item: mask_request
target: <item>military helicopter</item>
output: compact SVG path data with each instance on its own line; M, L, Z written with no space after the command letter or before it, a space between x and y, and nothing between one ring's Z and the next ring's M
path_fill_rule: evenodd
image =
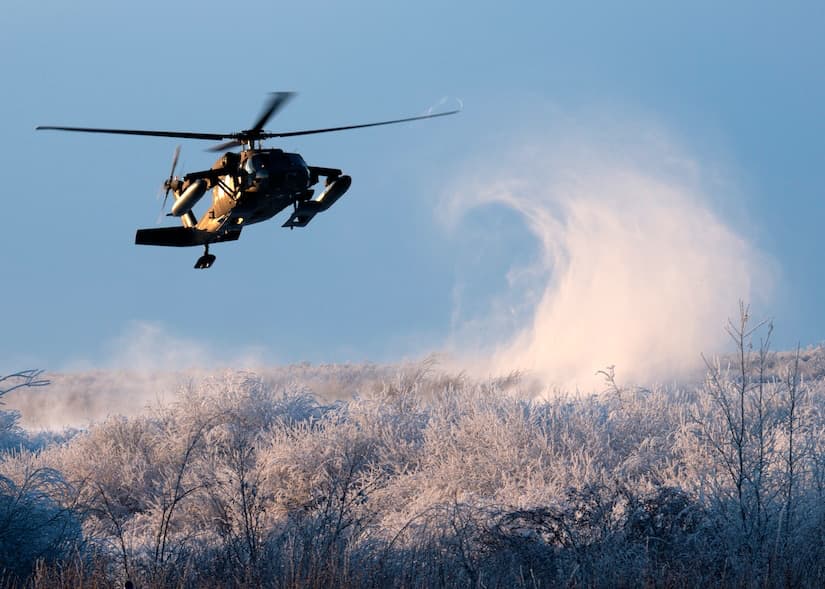
M315 215L330 208L351 186L351 178L339 169L307 165L300 154L262 146L262 140L332 132L414 121L457 114L461 108L444 112L370 123L288 132L268 132L263 129L269 119L294 96L294 92L277 92L271 94L262 114L251 128L233 133L208 133L55 126L37 126L36 130L47 130L166 137L219 141L229 140L209 149L216 152L242 147L240 152L227 151L207 170L193 172L178 178L175 174L181 147L175 150L170 174L163 184L165 193L162 209L164 211L170 191L175 198L168 216L179 217L183 226L137 229L135 244L179 247L204 246L204 253L195 264L196 269L209 269L217 259L209 251L209 244L238 240L244 226L268 220L290 206L294 209L282 227L305 227ZM198 221L192 209L210 188L213 192L211 205ZM323 189L317 197L313 188L322 177L326 178Z

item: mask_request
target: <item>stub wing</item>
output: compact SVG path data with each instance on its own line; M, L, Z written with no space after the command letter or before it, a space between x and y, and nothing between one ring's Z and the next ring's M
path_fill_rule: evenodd
M189 227L165 227L161 228L140 229L136 231L135 243L139 245L150 245L174 247L183 247L203 245L220 242L237 240L240 236L241 229L217 233Z

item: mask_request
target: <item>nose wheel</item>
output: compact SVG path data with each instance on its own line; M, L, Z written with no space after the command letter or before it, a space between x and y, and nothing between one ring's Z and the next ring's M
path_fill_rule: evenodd
M194 266L195 269L207 269L211 267L216 260L216 256L209 253L209 245L206 243L204 255L199 258Z

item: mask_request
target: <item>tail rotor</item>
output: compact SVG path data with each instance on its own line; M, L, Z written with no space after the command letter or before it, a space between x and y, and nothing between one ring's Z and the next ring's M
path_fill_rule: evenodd
M165 193L161 209L161 215L163 214L168 198L171 189L172 189L175 178L174 174L178 163L181 148L179 144L175 150L173 157L172 165L169 177L165 182L164 180L163 188L165 189Z

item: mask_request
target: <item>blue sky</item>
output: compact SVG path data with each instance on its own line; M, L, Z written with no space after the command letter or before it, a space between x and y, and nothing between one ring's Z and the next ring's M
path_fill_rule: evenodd
M117 3L10 0L0 16L0 69L2 73L4 202L1 370L37 367L55 370L105 365L121 353L126 341L150 327L170 346L191 347L210 359L254 357L265 362L389 361L445 348L464 324L486 315L507 288L514 261L537 257L536 237L517 213L495 205L480 209L456 227L442 222L445 191L485 177L490 165L523 141L559 130L558 118L598 139L602 129L621 128L604 142L620 153L622 140L656 129L700 167L701 183L725 190L706 189L707 206L767 260L774 285L759 303L758 314L775 319L780 348L825 340L821 227L825 212L825 5L819 2L627 3L375 2ZM154 227L161 203L154 198L170 164L176 140L33 132L38 124L129 127L220 132L244 129L256 118L268 91L295 90L300 93L266 128L286 131L420 114L446 96L462 98L466 109L459 116L416 124L299 138L276 145L301 153L310 164L342 168L354 178L352 190L304 231L281 230L279 221L247 228L240 242L215 246L216 266L205 273L190 268L200 251L133 246L135 228ZM208 168L214 159L199 141L183 142L180 171Z

